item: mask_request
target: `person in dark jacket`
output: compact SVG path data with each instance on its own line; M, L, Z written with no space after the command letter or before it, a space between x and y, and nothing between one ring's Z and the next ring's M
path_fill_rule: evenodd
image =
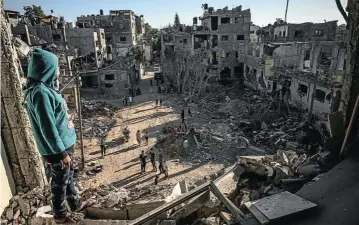
M181 113L182 124L183 122L184 124L185 117L185 113L184 108L182 108Z
M164 163L163 164L164 160L164 159L163 155L162 150L159 150L159 157L158 162L159 160L159 166L160 174L164 172L164 167L163 169Z
M147 156L144 152L145 151L142 151L139 157L140 162L141 166L141 172L146 172L146 168Z
M67 104L58 91L57 79L59 74L58 57L47 51L40 49L35 49L32 54L28 68L28 74L27 83L23 90L25 97L25 103L35 140L39 152L51 167L51 179L52 205L55 223L62 223L73 222L71 214L66 210L66 199L70 209L74 212L79 212L83 210L92 203L89 201L81 201L75 188L73 176L74 170L71 157L74 152L76 139L76 135L73 123L70 116L67 112Z
M151 148L150 155L150 160L153 167L153 171L157 172L156 161L156 154L154 150L152 149Z

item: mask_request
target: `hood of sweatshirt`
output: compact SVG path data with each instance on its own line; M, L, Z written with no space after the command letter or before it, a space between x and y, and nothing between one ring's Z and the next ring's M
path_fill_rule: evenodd
M28 77L28 81L23 90L26 94L30 90L31 90L35 83L40 82L51 88L54 88L55 82L58 78L58 57L52 53L48 51L44 50L38 48L33 51L29 64L28 69Z

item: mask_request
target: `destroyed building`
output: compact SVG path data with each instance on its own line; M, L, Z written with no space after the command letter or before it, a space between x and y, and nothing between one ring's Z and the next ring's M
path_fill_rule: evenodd
M285 22L281 19L277 19L273 26L274 28L274 33L267 33L268 38L267 36L266 40L271 41L280 42L285 41L292 42L315 41L334 41L335 39L337 27L337 21L330 21L322 23L315 23L309 22L298 24L289 23Z
M239 75L243 70L238 62L238 52L235 46L250 41L250 26L251 16L250 9L242 10L242 6L239 6L232 9L225 8L216 10L212 7L208 7L208 4L205 4L203 15L199 18L193 18L193 26L168 28L163 29L162 36L163 41L162 44L162 60L164 69L164 73L171 73L170 71L166 71L166 68L171 68L165 64L170 64L166 60L167 54L171 51L179 52L184 51L189 52L193 52L198 49L206 49L209 55L208 60L211 65L210 73L214 74L221 79L233 79ZM198 25L198 19L202 22Z
M103 10L100 10L100 14L96 15L82 15L77 18L77 25L80 29L99 28L103 29L104 33L101 33L101 38L104 37L104 41L106 48L103 54L106 62L107 63L95 70L87 71L82 71L81 74L85 90L85 92L89 91L91 92L96 91L102 94L105 93L122 93L129 86L133 86L136 82L144 73L144 66L142 60L134 60L131 54L137 51L133 51L139 49L140 52L145 51L147 45L144 40L144 35L145 33L143 16L136 16L134 12L130 10L110 10L108 15L104 15ZM152 48L152 43L150 48ZM93 90L99 88L98 90Z

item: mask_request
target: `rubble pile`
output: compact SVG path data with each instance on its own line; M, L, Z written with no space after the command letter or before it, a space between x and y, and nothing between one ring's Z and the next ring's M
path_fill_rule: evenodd
M31 219L37 215L46 213L47 214L51 214L51 191L49 186L45 186L44 188L38 187L26 193L20 192L9 200L9 205L5 208L1 216L2 224L30 224Z
M239 165L243 167L244 171L241 175L238 181L235 196L231 198L235 204L241 209L245 211L246 209L244 203L282 192L286 190L292 192L299 190L303 185L318 175L329 170L328 164L322 164L323 160L329 156L330 152L321 152L311 157L309 157L305 154L298 155L295 151L290 151L278 150L276 154L263 156L239 156Z
M155 148L160 149L165 153L168 157L173 158L181 157L183 159L190 159L191 162L196 163L200 163L205 162L216 159L216 155L212 154L207 146L202 145L202 134L196 130L195 132L179 133L173 135L169 135L165 137L160 141L156 143Z
M84 137L97 137L106 134L109 130L115 123L115 119L113 118L115 107L104 102L100 101L83 101L82 113L83 117L83 123L84 129L83 133Z
M223 90L218 90L218 93L211 91L196 104L190 104L189 106L195 109L200 108L205 110L210 119L209 124L203 127L201 132L209 135L210 139L204 138L207 142L211 139L218 143L220 148L226 148L230 147L230 142L238 143L237 136L243 136L250 140L251 144L259 147L271 153L275 153L277 149L285 149L303 152L307 152L306 146L308 142L316 147L313 153L325 144L323 143L328 137L326 129L322 130L323 126L316 124L306 124L310 127L305 130L306 123L302 113L292 109L289 115L282 117L274 105L270 96L261 96L255 91L246 88L243 92Z
M83 200L90 199L95 199L96 203L93 207L109 208L122 209L129 200L129 194L127 190L123 188L119 188L119 189L111 185L102 185L101 187L95 188L91 188L81 192L81 196Z

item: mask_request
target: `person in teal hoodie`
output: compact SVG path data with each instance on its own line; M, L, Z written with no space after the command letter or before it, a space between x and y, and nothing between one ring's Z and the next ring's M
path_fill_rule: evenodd
M65 100L58 91L58 73L59 75L58 57L50 52L40 49L35 49L32 54L28 68L28 72L27 83L24 87L23 91L25 95L25 104L37 146L39 152L51 167L51 181L52 201L55 223L63 223L72 222L70 214L66 211L66 199L70 207L72 212L80 212L90 203L87 201L81 202L75 189L73 177L74 171L71 159L73 153L76 140L76 135L73 123L67 111L67 106Z

